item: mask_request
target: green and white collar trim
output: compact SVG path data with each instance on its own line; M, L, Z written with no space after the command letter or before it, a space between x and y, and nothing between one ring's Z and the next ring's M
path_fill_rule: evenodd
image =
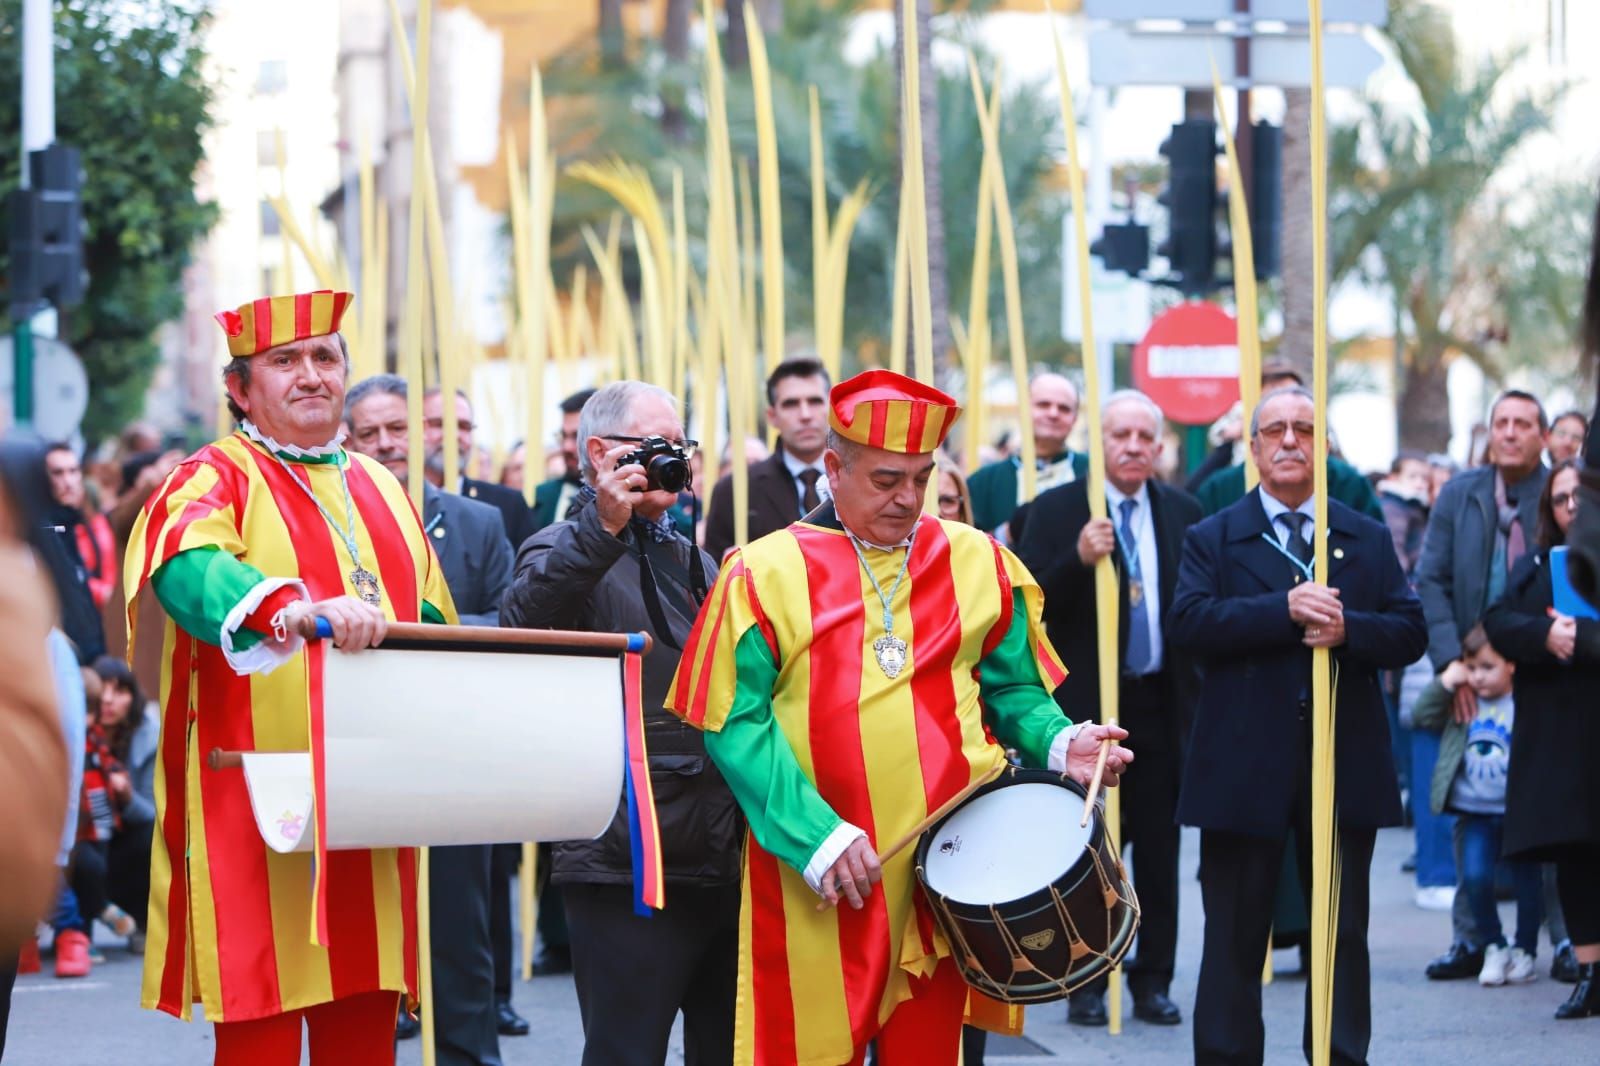
M240 422L240 430L248 437L281 457L304 462L322 462L337 461L343 453L342 443L346 438L346 431L342 426L331 441L324 445L307 448L281 443L263 433L249 419Z

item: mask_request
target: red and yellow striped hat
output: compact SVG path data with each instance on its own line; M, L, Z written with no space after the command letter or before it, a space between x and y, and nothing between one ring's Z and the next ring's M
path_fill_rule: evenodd
M350 292L318 291L285 296L264 297L242 305L235 310L221 311L214 316L226 334L229 352L235 358L249 357L285 343L337 333L342 317L354 297Z
M863 372L834 386L830 394L829 426L841 436L858 444L903 454L929 454L942 444L948 431L961 413L961 408L953 397L933 387L897 373L880 369Z

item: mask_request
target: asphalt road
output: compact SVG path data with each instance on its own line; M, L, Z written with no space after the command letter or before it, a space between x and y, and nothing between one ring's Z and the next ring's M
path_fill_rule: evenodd
M1571 990L1548 979L1549 946L1541 944L1539 979L1529 985L1484 989L1473 981L1429 982L1421 974L1426 961L1445 947L1449 934L1449 915L1418 910L1411 902L1411 880L1397 871L1410 845L1409 834L1394 829L1379 835L1373 871L1372 947L1374 1030L1371 1060L1374 1064L1591 1066L1600 1062L1600 1019L1556 1023L1551 1011ZM211 1029L138 1009L139 961L102 933L99 941L108 959L89 978L72 981L53 979L48 956L44 973L18 979L5 1062L9 1066L88 1066L157 1063L173 1066L204 1066L212 1061ZM1202 918L1194 872L1198 841L1186 832L1178 971L1172 993L1185 1012L1185 1025L1159 1029L1128 1019L1120 1036L1066 1025L1064 1005L1029 1008L1025 1039L992 1049L989 1062L1025 1065L1050 1063L1175 1064L1192 1061L1188 1016L1194 997ZM533 1025L532 1036L501 1040L506 1066L562 1066L579 1062L583 1040L571 979L550 977L517 986L514 1002ZM1281 973L1264 991L1268 1063L1299 1062L1304 982ZM400 1045L399 1064L414 1066L422 1061L417 1041ZM1275 964L1291 970L1298 964L1293 952L1277 952ZM675 1042L669 1062L682 1062L681 1045ZM1502 911L1509 930L1514 923L1508 904Z

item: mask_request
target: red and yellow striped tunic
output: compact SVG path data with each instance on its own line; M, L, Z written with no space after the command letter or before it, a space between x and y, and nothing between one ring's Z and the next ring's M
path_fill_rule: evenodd
M142 1004L188 1019L197 1001L211 1022L253 1020L373 990L415 991L417 958L415 914L416 866L412 849L330 852L325 873L330 934L326 948L313 945L313 863L310 853L280 854L269 850L257 832L242 772L203 768L210 749L308 751L310 694L321 668L321 648L313 644L270 670L240 675L229 663L215 633L194 635L167 619L165 625L150 904ZM298 578L313 600L353 594L351 554L301 486L309 485L324 508L343 523L346 504L337 463L284 463L240 433L203 448L179 466L143 509L130 538L125 574L131 638L138 598L164 563L191 549L217 548L271 578ZM394 621L419 621L424 602L450 621L455 612L438 565L406 493L390 473L364 456L349 454L346 467L361 563L378 576L386 615Z
M1005 758L996 738L1018 747L1032 764L1043 765L1054 737L1070 724L1048 694L1066 674L1042 633L1040 589L1017 559L977 529L924 516L917 529L904 583L893 604L894 634L909 643L907 667L893 680L880 669L870 647L883 628L880 599L832 511L760 539L729 558L687 642L668 706L708 732L707 744L751 819L743 882L735 1061L774 1065L847 1063L911 993L910 976L927 976L949 951L916 889L910 848L884 864L883 880L864 909L815 910L818 898L798 871L841 820L864 830L875 849L883 849ZM878 585L891 589L905 552L867 551Z

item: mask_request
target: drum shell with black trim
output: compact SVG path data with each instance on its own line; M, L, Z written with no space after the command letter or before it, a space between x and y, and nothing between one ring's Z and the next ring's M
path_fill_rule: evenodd
M915 869L928 903L968 984L989 996L1012 1004L1055 1001L1113 969L1131 946L1138 924L1137 899L1106 834L1102 812L1096 808L1086 829L1079 828L1086 791L1070 779L1052 772L1011 768L926 832L916 846ZM1042 786L1062 789L1061 800L1046 792L1048 819L1006 818L998 827L1006 836L1003 853L1019 856L1054 826L1070 839L1057 850L1073 846L1073 833L1085 838L1076 860L1052 880L1046 876L1032 891L997 893L1012 897L983 902L953 897L930 883L930 852L963 848L961 834L947 831L958 817L974 808L1002 790ZM1011 792L1003 800L1012 807L1023 793ZM1023 962L1013 966L1013 943Z

